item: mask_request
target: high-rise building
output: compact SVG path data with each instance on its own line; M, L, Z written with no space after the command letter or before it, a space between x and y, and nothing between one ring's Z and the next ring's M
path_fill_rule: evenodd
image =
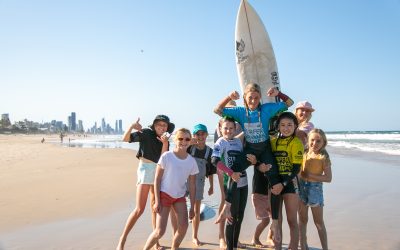
M9 118L9 114L5 113L7 114L3 114L1 115L0 126L3 127L7 127L11 125L10 119Z
M68 116L68 131L72 131L72 121L71 116Z
M105 118L102 118L101 128L101 132L105 133L106 127L106 125Z
M84 132L83 123L83 121L82 120L78 120L78 124L77 131L80 132Z
M76 115L76 114L75 112L71 112L71 131L77 131Z
M119 134L121 134L123 133L122 125L122 121L120 118L119 123L119 132L118 130Z
M115 132L114 133L118 134L119 133L118 124L118 120L116 120L115 123Z

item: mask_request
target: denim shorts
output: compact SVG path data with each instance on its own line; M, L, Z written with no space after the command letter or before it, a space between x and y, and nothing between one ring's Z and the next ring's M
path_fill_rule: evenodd
M144 162L141 160L140 159L139 164L137 170L137 185L142 184L154 185L155 175L157 164L155 163L150 163Z
M323 190L323 186L322 182L310 182L300 179L300 198L304 204L310 207L323 207L324 205Z

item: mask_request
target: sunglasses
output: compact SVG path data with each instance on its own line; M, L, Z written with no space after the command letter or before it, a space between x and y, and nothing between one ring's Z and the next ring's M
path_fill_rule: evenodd
M191 138L176 138L180 141L183 141L184 140L188 142L191 141Z

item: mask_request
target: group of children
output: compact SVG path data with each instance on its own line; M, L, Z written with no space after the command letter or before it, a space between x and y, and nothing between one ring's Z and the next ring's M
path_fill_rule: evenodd
M285 204L287 221L290 229L290 240L288 249L298 249L299 241L301 249L307 249L306 229L308 218L308 206L311 208L323 249L328 249L327 235L323 220L323 203L322 182L330 182L332 177L329 156L325 149L327 142L326 136L322 130L313 128L313 124L309 121L314 110L309 102L301 102L296 106L295 113L283 112L293 104L292 100L275 88L269 89L266 95L279 98L282 102L261 104L261 89L256 83L248 83L244 91L244 107L227 106L230 102L240 98L238 92L232 92L218 104L214 112L221 116L217 133L222 136L215 141L213 150L206 145L206 139L208 135L207 127L201 124L196 125L192 132L183 128L176 131L174 139L175 148L170 152L168 139L175 127L164 114L156 117L151 127L143 129L138 120L126 132L123 140L127 142L140 142L137 156L139 159L136 207L129 217L117 248L123 249L128 234L144 210L149 192L153 213L153 230L146 242L144 249L163 249L157 241L164 235L170 214L173 228L173 239L171 249L177 249L185 236L188 226L188 218L193 222L193 243L197 246L202 244L198 238L198 232L200 220L200 206L204 191L205 180L208 176L210 184L208 196L214 193L213 174L217 173L221 190L221 204L218 218L220 247L231 250L239 246L239 236L248 197L248 180L246 170L249 166L254 166L254 173L252 181L252 201L256 217L260 222L256 227L252 243L261 246L260 235L272 219L269 236L276 249L282 249L282 204ZM279 115L272 127L276 134L271 134L270 118ZM188 214L185 197L189 190L190 209ZM237 133L237 126L242 128L243 132ZM225 219L227 224L224 232Z

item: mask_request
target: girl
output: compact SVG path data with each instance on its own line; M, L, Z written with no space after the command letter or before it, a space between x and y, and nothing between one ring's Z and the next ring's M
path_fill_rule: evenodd
M224 209L228 215L229 222L226 228L226 237L227 249L230 250L238 247L238 240L247 200L248 187L247 182L247 175L245 170L240 173L240 172L233 173L232 168L236 165L241 164L243 156L242 152L243 148L242 141L238 138L234 137L236 128L235 127L235 121L231 118L222 118L221 123L221 127L222 137L217 140L214 146L212 161L215 166L229 174L232 178L228 180L227 188L230 193L227 205ZM248 160L255 164L257 159L252 155L248 155ZM217 218L217 223L219 222Z
M328 245L327 234L323 218L323 208L324 204L323 195L323 182L331 182L332 178L331 164L328 153L325 149L327 142L326 134L320 129L312 129L308 136L308 150L304 155L303 164L300 176L300 200L301 198L299 213L300 239L301 250L308 249L306 233L308 218L308 207L311 207L313 217L319 236L323 250L328 250Z
M219 103L214 112L222 116L230 116L240 123L244 131L245 141L246 141L244 150L245 154L249 153L255 155L260 162L254 171L253 182L253 193L262 195L263 200L267 196L269 187L278 188L279 178L278 178L276 161L272 155L269 137L269 122L272 117L285 110L293 104L292 100L275 88L272 88L267 91L267 95L273 97L278 97L285 102L281 102L261 104L261 90L258 84L252 83L248 83L245 88L243 96L245 107L236 107L224 108L227 103L231 100L235 100L239 99L239 95L236 91L232 92ZM256 244L259 236L266 226L266 221L262 221L257 228L252 241ZM253 196L257 204L259 196ZM269 164L273 167L267 172ZM276 206L271 209L278 209Z
M280 182L277 186L277 189L271 190L274 195L280 194L279 199L272 196L271 206L273 208L277 206L282 210L281 198L285 204L287 221L290 229L290 242L288 248L292 250L298 249L299 237L297 218L298 205L299 201L298 192L297 174L299 173L303 157L303 145L299 138L295 134L298 123L294 114L290 112L285 112L280 114L277 120L278 137L271 140L272 151L277 161L279 170ZM281 249L282 242L281 239L281 228L280 228L274 232L275 249ZM278 224L279 213L274 212L277 210L272 209L272 217L274 226Z
M312 112L316 111L308 101L301 101L296 105L295 109L295 113L297 120L298 118L299 125L296 131L296 135L300 138L303 143L304 147L307 143L307 135L314 127L313 123L309 122L312 116Z
M296 135L302 142L305 149L307 148L307 135L314 127L313 123L309 122L312 116L312 112L314 112L315 111L312 106L308 101L302 101L298 103L297 102L294 113L298 121L299 125L297 129L296 130ZM273 245L274 245L273 240L273 234L271 230L270 229L268 235L267 240L268 244ZM279 220L279 227L281 228L282 224L282 220Z
M139 142L139 149L136 156L139 160L139 165L137 171L137 182L136 205L135 209L131 213L128 218L125 227L118 243L117 250L123 250L128 235L138 219L143 213L145 209L148 195L150 194L150 202L153 206L155 200L154 191L154 180L156 165L162 153L163 153L169 150L169 145L167 133L165 132L172 133L175 127L175 126L166 115L157 115L152 124L149 128L142 129L142 125L139 123L140 118L134 123L130 127L125 133L123 137L123 142ZM155 221L156 215L153 211L152 216L153 229L155 226ZM157 243L157 249L162 247ZM134 128L137 132L131 133Z
M147 240L143 249L150 250L165 233L171 207L177 219L177 230L174 232L171 249L178 249L186 233L188 226L188 214L185 197L186 189L186 181L189 181L190 204L189 219L193 219L194 215L195 183L198 170L197 164L193 157L188 154L187 150L190 144L191 138L191 134L189 130L182 128L176 131L174 141L176 145L173 151L166 152L161 156L157 166L155 180L155 202L153 206L153 211L157 213L156 223L156 227Z

